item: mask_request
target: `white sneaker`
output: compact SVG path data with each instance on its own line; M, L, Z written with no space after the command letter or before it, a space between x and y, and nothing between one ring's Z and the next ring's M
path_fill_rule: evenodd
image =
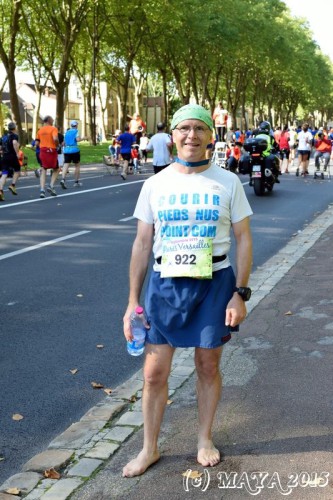
M82 187L82 183L79 181L75 181L74 183L74 187Z

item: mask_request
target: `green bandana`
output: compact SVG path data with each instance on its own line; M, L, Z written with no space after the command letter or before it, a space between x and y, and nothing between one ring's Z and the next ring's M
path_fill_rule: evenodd
M171 130L175 129L177 125L181 122L185 120L194 119L199 120L205 123L209 128L213 130L213 121L209 111L199 105L195 104L189 104L182 107L177 111L175 113L172 120L171 125Z

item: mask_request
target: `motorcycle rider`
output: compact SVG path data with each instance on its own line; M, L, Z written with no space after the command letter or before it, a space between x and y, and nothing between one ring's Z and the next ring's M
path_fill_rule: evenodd
M265 167L271 170L274 176L276 183L281 183L277 176L280 174L279 165L279 161L277 157L272 153L278 146L274 138L273 131L269 122L264 120L259 126L259 128L254 131L254 137L265 139L267 142L267 148L262 154L265 159ZM249 185L251 186L253 185L252 174L250 172L250 180Z

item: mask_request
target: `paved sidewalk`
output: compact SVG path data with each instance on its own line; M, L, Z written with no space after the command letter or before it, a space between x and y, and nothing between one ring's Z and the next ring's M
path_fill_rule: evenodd
M223 357L224 390L214 429L215 443L222 453L223 461L213 469L204 468L196 463L196 443L197 421L193 349L177 350L170 379L170 404L167 408L160 439L162 458L140 478L121 478L122 466L139 452L142 442L141 371L54 440L46 451L31 459L24 467L25 471L10 478L0 488L2 492L16 486L26 500L108 500L112 498L156 500L165 498L179 500L184 498L233 499L251 498L276 499L288 494L293 499L333 500L333 406L332 383L333 345L333 204L301 232L283 249L252 275L251 283L254 293L249 305L249 316L240 331L226 347ZM61 479L43 479L43 472L52 467L60 471ZM190 470L202 475L196 480L181 475ZM20 498L16 495L0 494L0 500Z

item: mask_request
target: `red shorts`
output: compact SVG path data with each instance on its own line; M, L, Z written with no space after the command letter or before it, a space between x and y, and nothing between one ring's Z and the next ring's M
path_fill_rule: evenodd
M58 154L56 149L46 148L40 148L40 158L42 166L45 169L57 169L58 167Z

